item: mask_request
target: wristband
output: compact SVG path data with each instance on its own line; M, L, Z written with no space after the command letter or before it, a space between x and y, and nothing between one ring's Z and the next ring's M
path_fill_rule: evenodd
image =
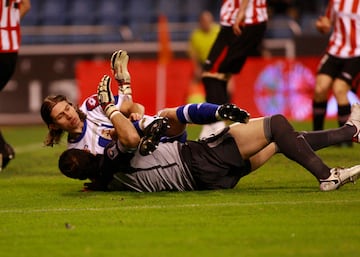
M113 111L110 115L109 118L111 121L112 117L113 117L118 114L119 114L121 113L117 110Z

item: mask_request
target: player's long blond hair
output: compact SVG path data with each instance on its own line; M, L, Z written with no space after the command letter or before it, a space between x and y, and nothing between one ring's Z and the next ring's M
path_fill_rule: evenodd
M65 101L71 105L73 104L63 95L58 95L54 96L49 96L45 98L42 104L41 109L41 116L43 120L47 125L49 129L49 131L43 143L47 146L52 146L59 143L63 134L65 131L61 129L54 129L50 128L50 124L55 124L54 121L51 116L51 112L53 108L56 104L60 102ZM86 118L86 114L84 114L77 106L73 106L78 114L81 121L84 121Z

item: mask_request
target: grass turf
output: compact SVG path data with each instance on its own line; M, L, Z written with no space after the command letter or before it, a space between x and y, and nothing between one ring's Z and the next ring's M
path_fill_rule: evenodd
M360 237L359 225L360 201L360 186L349 184L334 192L320 192L316 180L301 167L280 155L276 156L260 169L241 180L236 188L231 190L175 193L81 192L82 182L63 177L57 170L57 157L66 146L62 145L52 149L43 147L41 143L46 132L43 126L1 128L4 136L15 147L16 157L0 175L0 220L0 256L28 257L59 256L233 256L358 256ZM331 147L318 152L330 166L351 166L359 163L359 144L351 148L343 148ZM192 139L198 132L198 127L190 127L189 134ZM295 123L297 129L309 129L309 124Z

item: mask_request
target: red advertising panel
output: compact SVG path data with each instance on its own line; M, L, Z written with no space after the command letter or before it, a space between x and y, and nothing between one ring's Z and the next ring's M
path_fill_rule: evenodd
M277 58L249 58L240 74L233 77L232 102L249 111L253 117L269 115L279 113L286 115L289 119L298 120L310 119L312 110L312 96L315 83L315 74L319 61L319 57L306 57L297 59ZM147 114L155 114L158 109L165 107L171 107L185 104L189 93L192 70L191 62L187 60L173 60L162 66L155 60L130 60L128 67L131 76L134 101L141 103L145 106ZM104 74L111 74L108 62L80 61L76 67L76 76L80 94L80 102L87 96L96 92L96 85ZM113 93L117 92L115 80L113 82Z

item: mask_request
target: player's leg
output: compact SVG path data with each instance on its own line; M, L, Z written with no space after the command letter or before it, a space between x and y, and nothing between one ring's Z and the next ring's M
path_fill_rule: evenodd
M5 87L11 78L15 70L16 66L17 58L18 54L16 53L4 53L0 54L0 91ZM5 140L0 130L0 171L6 167L10 160L11 160L15 157L15 153L14 150L11 145L8 144Z
M350 168L330 168L323 162L319 156L317 156L303 135L298 135L298 133L293 131L292 127L286 119L281 115L272 116L268 124L271 137L278 147L280 152L290 159L295 161L301 165L313 174L317 178L320 183L320 189L323 191L328 191L337 189L342 185L351 181L354 182L360 177L360 164ZM352 137L354 131L354 127L351 132L349 129L349 137Z
M235 124L230 127L230 133L234 138L241 154L244 159L248 159L266 147L272 142L276 144L280 152L284 154L288 158L300 164L314 175L320 183L320 189L326 191L335 189L351 180L356 180L360 174L360 166L355 166L354 168L337 170L331 169L322 161L320 157L315 154L311 147L303 136L298 134L284 116L280 115L273 115L273 116L257 119L253 119L247 124Z
M353 58L339 58L339 62L341 63L342 67L339 71L333 83L333 90L338 106L338 121L339 127L343 126L347 121L350 115L351 111L351 107L350 102L348 98L348 94L351 89L354 92L356 92L358 88L359 70L360 61L360 57L355 57ZM346 142L345 146L352 146L352 141Z
M338 78L334 80L333 85L333 92L337 102L338 112L338 116L337 116L339 128L345 124L349 117L351 112L351 106L347 95L351 88L349 84L345 81L342 79Z
M326 115L327 106L327 102L330 90L332 89L332 84L334 79L337 75L341 69L339 63L335 57L325 54L322 58L320 62L320 67L317 73L314 92L313 97L313 130L322 130L324 127L324 123Z
M239 149L243 159L249 159L272 142L266 138L265 131L264 123L265 118L265 117L252 119L246 124L237 123L230 125L229 133L233 136Z
M119 94L123 94L127 95L132 96L131 81L130 73L128 71L127 66L129 58L126 51L122 50L117 50L112 54L111 59L111 68L114 74L114 76L118 83Z
M134 122L134 126L137 128L139 135L143 137L143 138L140 144L140 152L143 156L149 154L155 150L160 142L185 141L187 137L186 130L186 124L190 123L197 124L201 124L212 123L221 120L228 120L245 123L249 121L249 113L237 107L236 105L230 104L219 105L207 103L200 104L189 104L173 108L167 108L160 111L159 112L157 117L144 116L144 118L139 121Z
M140 154L145 156L150 154L155 150L162 139L167 133L167 132L170 128L169 122L167 118L156 116L158 117L153 117L152 121L148 124L145 127L141 132L142 137L138 147L139 149Z
M0 76L0 91L4 88L11 78L15 71L18 53L1 53L0 56L0 71L1 69Z
M189 104L177 107L176 110L176 116L179 122L184 123L205 124L215 122L219 120L228 120L236 122L244 123L248 122L250 116L248 112L239 108L233 104L226 104L220 105L208 103L201 103L199 104Z
M251 165L251 171L253 171L257 169L267 162L271 157L277 153L278 153L278 149L275 143L270 143L258 152L249 158Z
M198 104L188 104L184 105L174 108L169 108L159 111L159 116L167 117L169 119L170 129L167 131L168 135L176 135L182 132L185 128L186 124L207 124L212 123L223 120L228 120L236 122L247 123L249 119L250 115L247 111L241 109L233 104L226 104L220 105L209 103L202 103Z
M220 63L223 62L227 52L229 43L233 41L236 36L233 33L231 28L226 27L222 27L215 41L203 66L202 82L204 86L206 102L211 103L218 104L222 104L230 102L230 97L228 93L227 87L229 79L231 74L226 72L219 72L218 68ZM204 125L200 133L200 138L209 136L219 129L224 128L226 124L222 121L218 121L211 124Z
M310 132L305 131L299 132L307 141L314 151L333 145L341 144L345 142L355 142L359 143L360 141L359 137L360 127L360 104L356 103L351 106L351 113L345 125L339 128L333 129L324 130L316 131L308 131Z
M299 132L299 135L302 135L314 151L333 145L341 143L346 142L352 139L353 143L354 142L360 143L359 135L360 137L360 104L353 104L351 114L346 124L340 128L317 131L305 131ZM273 143L272 143L250 158L252 166L253 171L259 167L263 164L273 155L278 152L277 146Z
M326 118L327 104L328 96L333 80L329 75L323 74L318 74L316 77L316 82L314 92L312 108L313 108L313 130L321 130L324 128L325 116Z

